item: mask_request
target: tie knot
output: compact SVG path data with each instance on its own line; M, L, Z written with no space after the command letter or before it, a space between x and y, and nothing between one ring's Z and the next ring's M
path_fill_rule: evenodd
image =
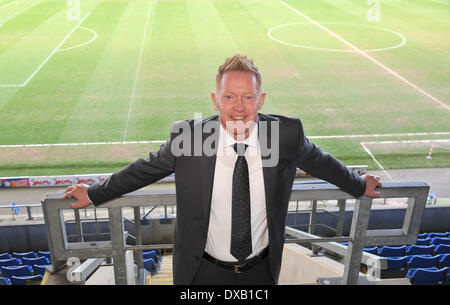
M233 146L234 150L237 154L239 156L244 156L246 149L248 146L247 144L241 143L235 143Z

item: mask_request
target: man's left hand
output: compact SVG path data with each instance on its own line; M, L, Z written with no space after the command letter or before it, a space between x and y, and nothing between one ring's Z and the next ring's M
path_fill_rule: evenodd
M366 185L366 187L364 195L371 197L380 197L380 192L376 192L375 189L375 188L380 187L382 187L382 185L380 181L380 177L371 175L370 174L366 174L361 176L365 181Z

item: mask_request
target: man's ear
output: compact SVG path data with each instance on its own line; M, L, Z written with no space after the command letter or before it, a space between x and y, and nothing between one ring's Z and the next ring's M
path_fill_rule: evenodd
M264 101L266 97L266 93L262 93L261 97L259 101L258 111L261 110L264 103Z
M219 111L219 107L217 101L215 93L211 93L211 97L213 102L214 108L214 110Z

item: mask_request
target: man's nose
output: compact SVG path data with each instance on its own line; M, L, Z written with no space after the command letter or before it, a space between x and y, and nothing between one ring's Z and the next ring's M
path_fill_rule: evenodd
M243 99L241 98L243 97L239 98L235 101L234 106L235 110L239 110L241 111L245 109L245 105Z

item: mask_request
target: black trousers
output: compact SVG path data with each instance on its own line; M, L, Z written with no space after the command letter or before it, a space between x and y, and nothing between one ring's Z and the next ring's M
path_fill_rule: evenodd
M274 285L275 283L270 271L268 255L260 263L249 270L239 273L237 273L232 270L225 269L203 258L200 264L200 266L192 283L194 285Z

